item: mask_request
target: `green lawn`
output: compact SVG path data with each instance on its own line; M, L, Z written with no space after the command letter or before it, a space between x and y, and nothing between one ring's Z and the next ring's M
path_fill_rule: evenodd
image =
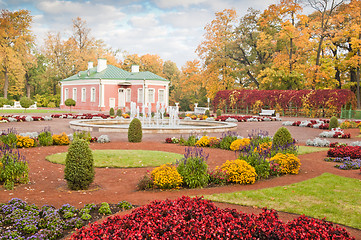
M308 216L321 219L324 218L329 221L361 229L361 206L360 202L361 196L361 181L357 179L343 177L327 173L325 173L318 177L301 182L285 186L257 190L236 192L232 193L216 194L205 196L206 199L218 202L223 202L242 205L272 208L276 210L299 214L304 214Z
M305 146L299 146L298 149L298 155L306 154L316 152L324 151L328 151L330 149L327 147L321 147Z
M65 110L51 109L26 109L26 111L23 110L25 109L1 109L0 112L0 114L9 114L16 113L20 114L29 113L69 113L69 110Z
M94 163L95 167L115 167L120 168L143 167L152 167L159 166L166 163L172 163L179 159L183 158L183 155L169 152L157 151L135 150L93 150ZM51 162L61 164L65 164L66 152L64 153L60 153L47 156L46 159Z

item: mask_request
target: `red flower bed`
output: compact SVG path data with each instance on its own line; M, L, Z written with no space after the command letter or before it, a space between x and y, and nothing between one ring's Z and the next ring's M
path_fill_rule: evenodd
M327 153L328 157L338 157L342 158L345 157L349 157L352 159L357 159L361 158L361 147L359 146L347 146L342 145L329 149Z
M79 119L92 119L94 117L100 117L104 119L106 119L110 117L110 115L108 114L100 114L102 113L94 114L75 114L67 113L65 114L54 114L50 116L53 118L66 118L71 117Z
M286 224L279 219L276 211L272 210L263 209L263 212L257 215L253 214L246 214L230 209L221 209L217 207L209 201L198 198L183 197L176 200L155 201L148 205L136 209L126 216L114 216L107 218L102 224L94 223L82 228L72 235L70 239L353 239L344 228L335 227L330 223L323 220L312 219L302 216Z
M221 115L223 116L219 116L214 120L219 121L224 121L228 119L229 118L233 118L237 120L239 122L246 122L248 119L255 118L259 121L264 121L265 119L266 118L273 120L275 119L273 118L267 117L262 117L246 115L245 116L233 115Z

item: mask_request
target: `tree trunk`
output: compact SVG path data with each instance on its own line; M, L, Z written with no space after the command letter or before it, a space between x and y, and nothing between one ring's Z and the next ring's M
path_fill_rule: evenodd
M340 89L341 89L342 86L340 74L340 71L338 67L335 67L336 73L335 74L335 78L338 82L338 84L337 88Z
M8 73L5 69L4 74L5 79L4 86L4 90L3 88L4 92L3 92L4 94L4 98L6 98L7 100L8 94L8 86L9 84Z
M357 102L357 109L360 109L361 108L360 99L360 69L358 66L356 74L357 82L357 88L356 92Z

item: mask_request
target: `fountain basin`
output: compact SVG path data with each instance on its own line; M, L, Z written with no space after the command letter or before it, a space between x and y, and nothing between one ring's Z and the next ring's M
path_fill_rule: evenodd
M237 127L236 123L214 121L196 120L180 120L179 125L174 126L164 125L158 125L153 121L148 124L143 124L142 127L143 133L192 133L215 132L222 132L231 130L235 130ZM98 119L94 120L76 120L70 122L70 128L78 131L101 132L128 132L128 128L130 121L129 119L120 120L116 119Z

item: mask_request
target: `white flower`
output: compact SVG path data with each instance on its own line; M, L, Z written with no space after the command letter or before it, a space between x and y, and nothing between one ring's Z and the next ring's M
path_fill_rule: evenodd
M98 143L106 143L110 142L110 140L108 136L109 135L101 135L97 140Z

